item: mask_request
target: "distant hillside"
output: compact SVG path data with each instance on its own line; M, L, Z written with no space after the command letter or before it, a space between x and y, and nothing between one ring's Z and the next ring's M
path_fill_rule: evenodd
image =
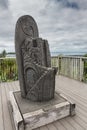
M9 52L6 54L15 54L15 52Z

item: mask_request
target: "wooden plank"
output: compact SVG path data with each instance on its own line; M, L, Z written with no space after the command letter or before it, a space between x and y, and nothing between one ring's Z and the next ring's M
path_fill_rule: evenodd
M12 125L12 130L17 130L15 129L14 121L13 121L13 117L12 116L11 104L10 105L9 98L11 97L9 96L9 83L8 83L5 85L6 95L7 95L7 99L8 101L7 100L8 108L9 108L10 120ZM11 84L10 84L11 85ZM12 86L11 87L12 87ZM12 89L11 90L12 90Z
M72 125L66 120L66 119L69 117L65 118L61 120L61 124L68 130L75 130L75 127Z
M82 105L78 105L76 101L77 108L76 106L76 116L78 114L81 118L82 119L87 123L87 109L85 112L84 109L80 108L81 106ZM69 96L68 97L69 99Z
M41 129L39 130L50 130L46 127L48 126L43 126L39 128ZM35 128L35 130L36 130L36 129Z
M15 83L13 82L9 82L7 83L8 85L8 90L10 91L14 91L13 85L11 85ZM9 93L8 92L8 94L9 94Z
M84 111L84 109L82 109L81 110L80 105L77 105L76 110L76 116L77 114L87 122L86 120L87 118L87 111ZM75 103L77 104L77 102Z
M48 130L57 130L57 129L54 124L55 123L52 123L47 125Z
M66 130L66 128L61 124L62 120L58 121L55 121L54 123L57 129L58 130Z
M49 127L46 126L38 128L38 130L50 130L48 129L55 126L57 130L67 130L65 129L69 130L74 129L71 127L73 127L78 130L78 129L82 130L86 130L87 126L87 85L83 83L79 82L76 81L68 78L66 78L62 76L58 76L57 78L58 90L63 93L70 99L73 101L75 101L77 106L76 108L76 112L77 112L75 117L68 117L61 120L57 121L53 123L51 123L51 127L49 124ZM13 90L14 87L14 91L17 87L19 89L18 85L20 84L16 81L11 83L1 83L1 86L5 89L3 90L1 91L1 95L3 91L7 93L8 93L9 88ZM5 93L3 96L5 95L4 99L5 98L7 98L6 101L7 103L8 97L7 99L8 95L6 97ZM4 126L6 130L9 130L8 126L6 129L6 123ZM4 110L3 113L2 112L4 118L6 117L4 113ZM7 119L5 119L5 123L6 121L7 123L11 121L10 120L7 122ZM5 112L6 114L6 111L4 107ZM5 99L1 100L4 101L4 100ZM0 128L2 127L1 125ZM2 121L2 118L1 119Z
M84 128L83 129L87 128L87 121L86 123L83 119L82 121L82 118L78 117L78 115L72 118L79 124L80 125L82 125L80 126Z
M81 110L80 113L76 112L77 114L79 114L80 117L81 118L81 121L85 121L87 123L87 117L85 118L85 115L86 115L87 111L85 113L84 110L82 111L82 109L80 109ZM81 112L84 112L85 115L81 114ZM77 111L80 107L77 108ZM77 103L76 103L77 104ZM80 115L81 115L81 116ZM78 121L77 121L78 122ZM84 126L83 127L84 127Z
M2 97L2 101L3 105L2 103L3 109L3 113L4 125L4 129L7 130L12 130L12 126L9 113L7 102L7 100L5 88L5 84L4 82L1 90L2 90L1 93Z
M72 119L69 119L67 117L67 122L69 120L69 124L70 123L74 125L75 123L75 128L78 129L82 129L86 128L87 118L85 118L85 116L87 112L87 108L85 107L87 107L86 103L87 105L87 100L84 100L85 96L84 98L82 98L84 95L85 90L83 91L83 95L82 96L78 96L80 95L82 91L81 90L79 94L77 87L78 88L80 89L80 86L81 82L79 82L66 78L61 77L58 81L59 85L57 89L58 90L62 90L59 92L63 92L66 96L67 94L69 99L69 96L72 100L76 102L77 108L78 111L76 112L79 117L80 118L75 118L76 117L78 116L75 116L74 118L73 122ZM87 90L87 88L86 84L83 86L86 87L85 89ZM75 86L74 82L78 82L77 83ZM81 114L81 112L85 114L85 115ZM80 113L77 112L80 110ZM73 84L69 84L69 82L71 83ZM63 79L63 83L62 81ZM81 110L80 108L81 106Z
M82 58L80 58L80 81L82 81L83 77L84 65Z
M76 130L83 130L83 127L74 120L72 119L74 118L68 117L67 119L70 124L74 126Z
M73 100L76 101L79 104L84 107L84 109L86 109L87 110L87 105L86 102L85 102L81 99L81 97L78 97L78 95L76 95L69 91L69 90L65 89L66 93L71 95L71 96L73 96ZM62 90L60 88L58 90ZM75 99L78 99L78 100L75 100ZM62 94L62 91L61 91ZM63 90L63 89L62 89ZM64 92L63 93L64 93Z
M36 128L35 130L40 130L40 128Z
M68 89L72 91L78 92L78 95L80 95L81 97L84 97L84 98L87 97L87 93L86 92L87 91L87 85L84 83L72 79L68 79L68 78L62 76L63 78L61 78L61 76L59 76L56 78L56 88L60 87L60 88ZM62 82L63 81L63 82ZM82 95L82 96L81 95Z
M73 64L73 59L71 57L71 70L70 68L71 72L71 77L72 79L74 75L73 72L74 74L73 69L74 71Z
M3 116L2 103L2 99L1 95L2 97L1 92L1 82L0 85L0 130L4 130L4 127Z
M6 89L6 91L8 99L8 104L10 117L12 126L12 130L16 130L13 117L12 112L12 107L9 100L10 100L10 96L9 92L12 91L14 91L14 87L13 87L15 82L7 82L7 86L5 87Z
M64 93L62 89L57 89L61 91L62 94L63 92L70 101L71 98L72 101L76 103L77 106L83 110L84 113L84 111L87 112L86 104L82 104L84 103L79 100L74 100L77 99L73 97L73 98L70 96L69 97L69 93L71 95L72 94L68 92ZM65 89L65 91L66 91L66 90ZM66 93L67 93L67 94L66 95ZM84 107L84 105L85 105L85 106Z
M13 110L12 114L13 114L14 121L16 130L19 130L21 126L21 124L23 128L22 129L24 128L23 123L23 119L19 110L18 106L14 97L13 92L10 91L10 102Z
M16 130L13 117L12 113L13 111L12 112L12 107L9 101L8 100L8 105L10 117L12 126L12 130Z
M13 84L12 85L13 91L15 91L19 90L19 81L15 81L11 83Z
M23 114L24 120L26 124L27 122L27 129L29 124L29 128L33 129L39 127L43 125L45 125L52 122L60 119L69 115L70 113L70 103L68 102L64 102L56 105L54 105L54 107L49 109L49 110L46 111L42 110L43 109L34 112L26 113L28 114Z
M20 81L15 81L13 85L14 89L14 91L20 91L19 82Z

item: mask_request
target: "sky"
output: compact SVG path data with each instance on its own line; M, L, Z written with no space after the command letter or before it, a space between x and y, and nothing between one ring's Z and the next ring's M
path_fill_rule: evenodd
M7 52L15 52L14 43L15 45L14 39L15 29L15 25L19 17L23 15L30 15L34 18L37 23L39 31L39 36L43 38L43 39L47 39L49 44L51 53L58 52L61 54L65 53L72 53L70 54L78 53L78 54L87 52L87 0L0 0L0 52L2 52L5 48Z

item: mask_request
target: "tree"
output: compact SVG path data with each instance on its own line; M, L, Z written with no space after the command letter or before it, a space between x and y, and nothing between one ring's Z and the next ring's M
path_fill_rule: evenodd
M3 50L1 55L3 56L1 57L6 57L6 53L7 55L6 50Z
M85 57L87 57L87 54L84 54L86 55L82 55Z

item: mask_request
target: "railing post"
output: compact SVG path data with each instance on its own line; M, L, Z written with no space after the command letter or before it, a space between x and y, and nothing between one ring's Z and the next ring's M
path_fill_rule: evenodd
M59 55L57 58L58 68L58 72L57 72L59 75Z
M81 57L80 59L80 81L84 80L83 79L84 67L84 63Z

